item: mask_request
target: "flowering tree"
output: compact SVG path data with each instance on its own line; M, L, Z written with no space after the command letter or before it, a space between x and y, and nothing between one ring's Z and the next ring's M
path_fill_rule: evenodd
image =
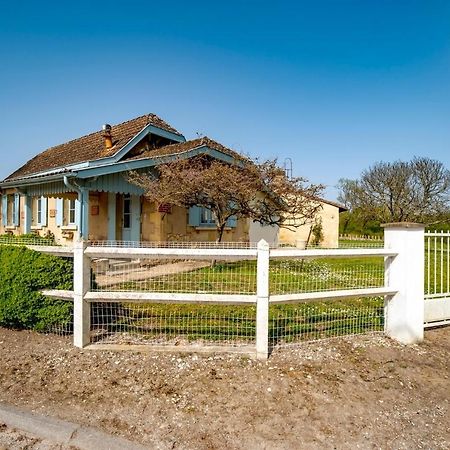
M181 159L158 166L158 174L129 172L129 181L141 187L148 199L163 203L168 203L186 208L200 206L210 210L215 221L217 230L217 242L221 241L227 222L231 217L251 219L263 225L275 225L288 228L296 228L312 220L321 207L317 197L322 192L323 186L310 184L303 178L287 178L284 170L278 167L274 159L260 163L245 159L231 165L206 156L200 156L186 160ZM295 221L288 221L289 217L295 217Z

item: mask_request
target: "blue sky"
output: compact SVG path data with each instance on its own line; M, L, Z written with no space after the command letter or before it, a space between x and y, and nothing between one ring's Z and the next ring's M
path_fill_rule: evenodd
M254 1L200 2L104 1L88 2L8 2L0 0L0 115L1 153L0 178L4 177L40 150L99 129L103 123L117 123L148 112L155 112L191 139L201 133L252 156L293 159L294 174L327 185L327 196L332 199L337 195L334 186L340 177L353 178L376 161L404 159L417 155L439 159L450 167L450 2L429 0L276 2Z

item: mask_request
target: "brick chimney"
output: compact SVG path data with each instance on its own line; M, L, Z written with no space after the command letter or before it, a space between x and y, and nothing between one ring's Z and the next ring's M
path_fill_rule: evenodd
M112 137L111 132L111 125L107 124L104 124L102 128L103 132L104 141L105 145L105 149L109 149L113 147Z

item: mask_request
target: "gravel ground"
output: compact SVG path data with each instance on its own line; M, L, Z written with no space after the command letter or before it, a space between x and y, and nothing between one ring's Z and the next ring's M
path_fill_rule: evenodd
M31 410L98 428L159 449L334 449L376 448L389 449L450 449L450 327L426 331L425 343L404 347L378 334L329 340L306 344L274 352L266 364L237 355L210 355L121 352L80 350L73 347L69 339L23 331L0 330L0 400Z

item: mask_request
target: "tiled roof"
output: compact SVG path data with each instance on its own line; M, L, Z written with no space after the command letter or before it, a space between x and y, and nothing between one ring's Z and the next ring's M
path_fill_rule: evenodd
M216 150L240 160L245 159L245 157L233 150L228 148L217 142L207 137L202 137L200 138L180 143L173 144L150 150L146 150L138 155L135 155L129 158L125 158L124 160L137 160L182 153L188 151L204 146L206 146L212 149Z
M150 124L167 131L181 135L180 133L160 118L154 114L147 114L113 126L111 132L114 146L110 149L106 150L104 144L103 131L98 131L56 146L50 148L40 153L33 158L9 176L6 180L10 180L45 171L65 166L112 156L117 152L132 138L146 126Z

